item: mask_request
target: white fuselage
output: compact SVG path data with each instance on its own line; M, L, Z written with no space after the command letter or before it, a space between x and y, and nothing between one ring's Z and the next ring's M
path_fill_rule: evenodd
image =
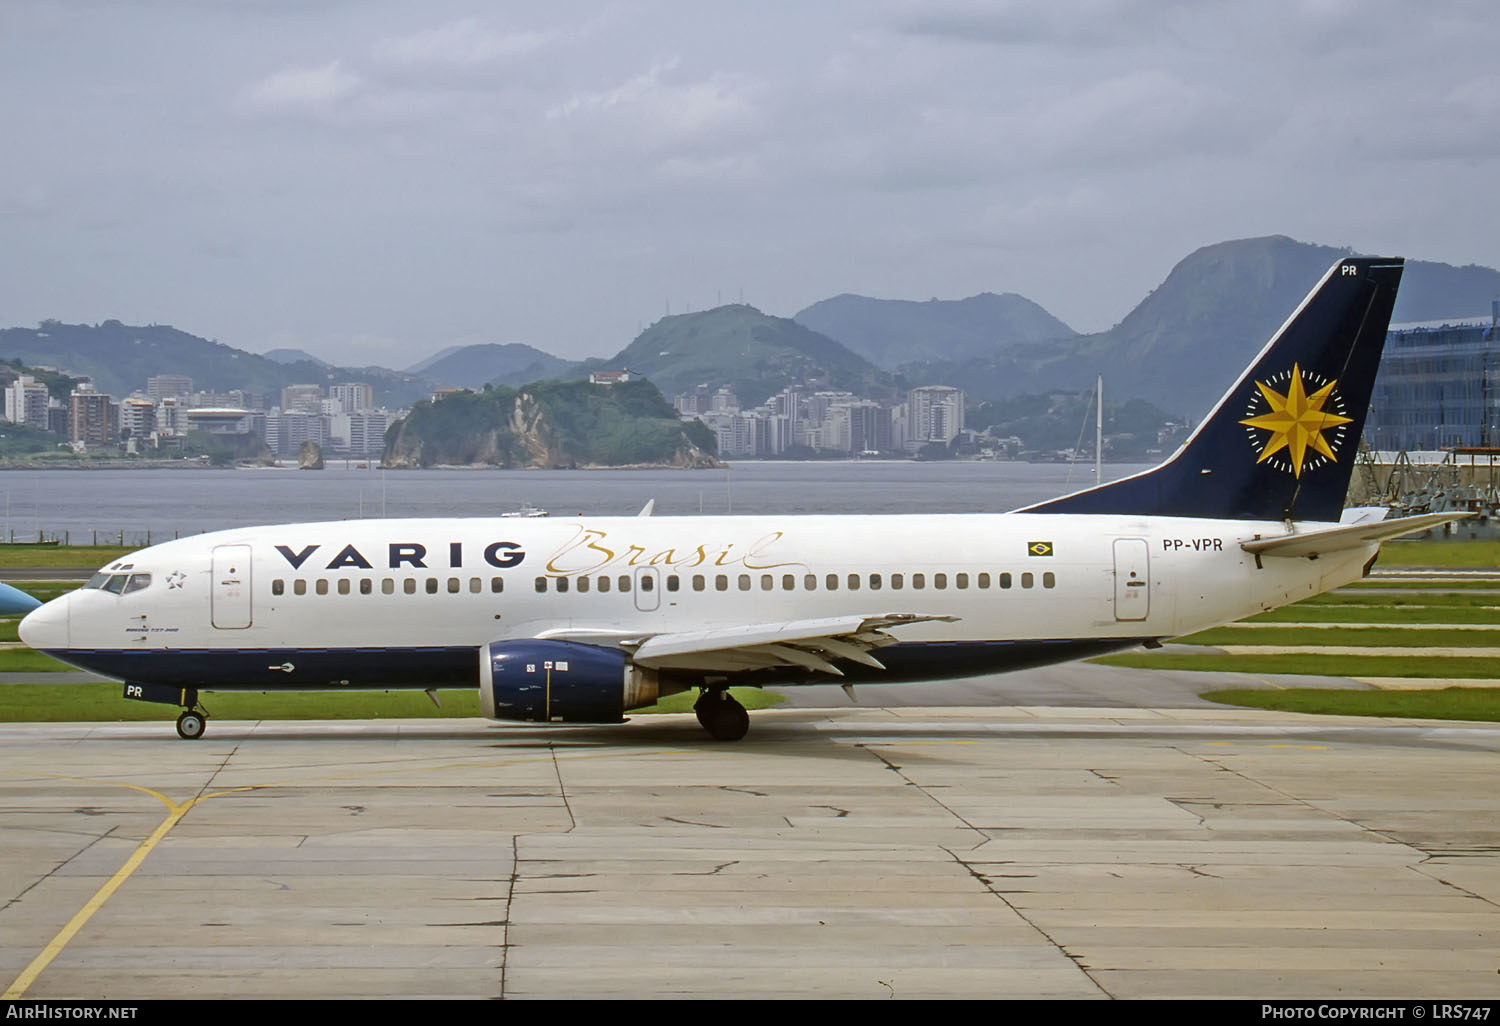
M1239 543L1286 532L1286 524L1184 518L1021 514L1000 515L820 516L375 520L259 527L217 532L147 548L104 568L108 576L149 575L134 584L80 589L28 616L22 634L29 645L109 676L220 688L454 685L483 645L504 639L664 634L846 615L913 614L956 618L914 623L895 631L903 648L974 642L1116 642L1115 647L1188 633L1319 593L1356 579L1379 547L1373 543L1315 559L1255 559ZM420 654L439 652L449 661L424 675ZM863 677L872 681L913 679L897 668ZM1058 645L1048 662L1080 654ZM806 672L805 682L826 682L829 677Z

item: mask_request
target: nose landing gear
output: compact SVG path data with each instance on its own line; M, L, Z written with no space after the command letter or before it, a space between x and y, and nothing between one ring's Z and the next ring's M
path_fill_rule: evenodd
M199 694L196 688L180 688L163 685L125 682L123 697L133 700L180 706L183 710L176 721L177 732L183 740L195 740L202 737L206 729L208 714L199 701Z
M185 740L195 740L201 737L206 729L207 713L189 709L183 711L178 718L176 724L177 731L180 737Z

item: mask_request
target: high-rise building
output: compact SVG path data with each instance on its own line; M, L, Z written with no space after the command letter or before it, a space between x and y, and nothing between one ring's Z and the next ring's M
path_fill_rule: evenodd
M155 418L156 406L147 398L126 398L119 404L119 434L124 438L126 430L130 432L129 438L136 440L137 444L153 435L156 429Z
M103 447L113 443L116 435L112 413L117 408L108 394L95 391L92 385L80 384L70 395L70 420L69 437L75 446L92 447Z
M48 426L48 409L50 396L46 385L37 382L29 375L20 375L17 380L5 389L5 417L8 422L31 426L46 430Z
M330 398L338 402L341 412L350 414L373 409L374 405L373 387L366 383L357 382L336 384L329 388Z
M906 418L908 445L917 447L931 443L948 444L955 440L964 427L965 393L960 389L948 386L924 386L908 392L908 409Z
M315 384L293 384L283 388L281 392L281 410L285 413L298 412L312 414L322 414L321 402L323 397L323 388Z
M193 394L193 378L181 375L164 374L148 377L146 384L146 391L153 404L158 404L165 398L172 397L181 398Z

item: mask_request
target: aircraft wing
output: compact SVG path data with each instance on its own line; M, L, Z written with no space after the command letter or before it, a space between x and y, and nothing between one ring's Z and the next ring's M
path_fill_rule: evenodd
M1427 514L1397 519L1358 523L1264 538L1258 538L1240 542L1242 549L1258 556L1291 557L1311 557L1357 547L1372 542L1399 536L1474 515L1465 511Z
M953 622L954 616L907 613L890 613L878 615L854 615L745 625L651 635L624 637L615 632L545 631L546 638L612 643L632 653L633 663L650 668L688 669L709 672L730 672L792 665L835 676L844 676L834 661L847 660L884 670L884 666L871 652L897 641L887 630L927 621Z

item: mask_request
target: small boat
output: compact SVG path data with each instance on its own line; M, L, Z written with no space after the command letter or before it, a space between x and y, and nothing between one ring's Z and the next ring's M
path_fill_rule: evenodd
M504 518L536 518L549 516L548 511L533 506L529 503L523 503L519 510L499 514Z

